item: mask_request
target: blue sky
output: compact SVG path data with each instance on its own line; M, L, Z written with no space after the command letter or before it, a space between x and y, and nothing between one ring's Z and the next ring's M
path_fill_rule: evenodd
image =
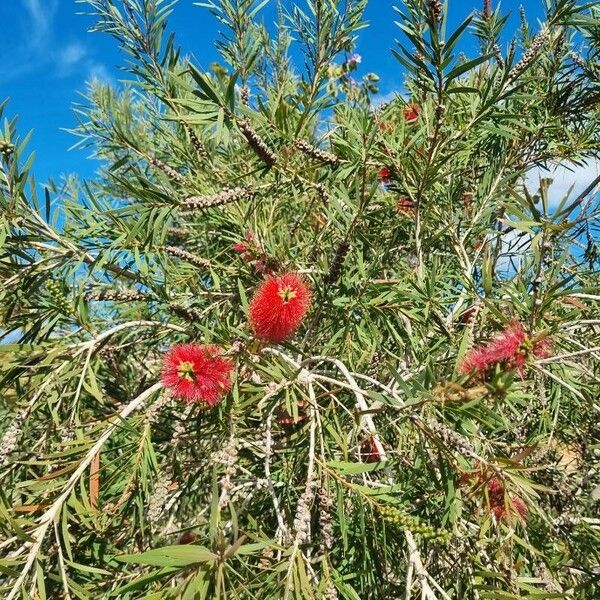
M83 177L92 177L97 166L96 162L88 159L85 150L68 150L75 140L72 135L62 130L76 124L70 108L85 88L85 82L94 77L115 83L125 76L117 69L124 59L114 41L107 35L87 31L94 20L82 14L88 7L71 0L0 0L0 22L3 26L0 41L0 100L10 96L8 115L19 114L21 134L33 128L34 135L29 148L36 151L35 171L38 181L43 182L51 177L58 179L62 174L76 173ZM380 75L382 96L402 87L402 70L389 51L400 33L394 23L396 15L392 10L393 0L370 0L366 15L370 27L361 32L358 47L363 60L359 74L374 71ZM205 68L217 58L213 42L218 33L218 26L206 9L194 5L193 0L178 0L168 28L176 33L178 43L185 53L192 54L200 66ZM512 13L509 30L518 27L518 8L523 3L533 25L541 14L541 0L503 0L503 11ZM481 7L481 2L450 0L450 27L454 26L473 9ZM274 1L262 12L267 23L274 21ZM287 8L295 3L291 0L283 0Z

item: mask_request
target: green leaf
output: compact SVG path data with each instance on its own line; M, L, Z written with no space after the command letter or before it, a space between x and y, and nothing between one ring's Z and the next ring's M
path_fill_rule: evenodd
M475 67L487 61L494 56L492 53L487 54L462 64L456 67L446 75L446 80L445 87L447 88L451 82L457 78L461 75L469 71Z
M385 466L386 462L364 463L356 463L341 461L329 461L326 465L334 470L346 475L353 475L380 470Z
M191 62L189 66L189 71L195 81L196 81L207 98L213 101L218 106L222 107L224 104L219 95L212 85L208 77L199 71Z
M217 556L205 547L194 545L175 545L149 550L140 554L135 554L116 556L116 560L129 563L149 565L165 567L182 567L194 564L211 564L216 561Z

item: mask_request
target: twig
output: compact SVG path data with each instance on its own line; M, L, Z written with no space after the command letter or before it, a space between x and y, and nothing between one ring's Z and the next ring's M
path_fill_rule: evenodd
M271 496L274 509L278 525L278 534L284 537L288 537L288 530L281 510L279 505L279 501L276 495L272 479L270 467L272 452L272 410L267 417L265 425L265 479L267 483L267 487Z
M429 583L430 577L422 562L415 540L411 532L405 529L404 533L407 544L409 555L409 562L413 564L418 577L419 577L422 591L422 598L429 600L438 600ZM447 594L442 590L444 599L451 600Z
M54 523L54 531L56 540L58 556L59 567L64 591L65 595L65 600L70 600L71 597L69 592L68 579L66 573L65 565L64 560L60 538L58 530L58 523L56 520ZM32 589L30 596L34 597Z
M372 416L368 413L369 407L366 401L364 392L358 385L355 379L345 365L340 361L332 357L322 356L318 356L308 358L302 361L302 365L311 362L329 362L335 365L348 382L355 396L357 407L361 413L360 420L362 425L369 433L382 461L386 460L386 454L373 420Z
M286 577L286 586L284 598L288 598L292 588L293 583L292 572L296 556L302 543L306 543L310 537L310 525L311 521L310 506L314 498L315 488L314 470L315 464L316 438L316 429L317 421L316 417L317 407L316 398L312 384L309 379L307 383L310 401L310 421L309 444L309 453L305 489L298 502L294 522L295 536Z
M600 345L592 348L587 348L582 350L560 355L557 355L549 358L537 360L535 363L539 365L544 364L549 364L553 363L560 362L565 359L577 356L581 356L587 354L592 354L595 352L600 351Z

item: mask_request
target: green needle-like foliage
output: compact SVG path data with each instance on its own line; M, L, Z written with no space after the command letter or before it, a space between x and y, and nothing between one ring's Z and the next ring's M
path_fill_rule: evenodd
M112 36L123 52L125 81L116 87L94 81L75 110L77 143L102 162L96 179L39 186L33 176L28 136L19 134L16 119L4 118L0 136L0 593L5 600L62 599L426 599L599 598L600 594L599 470L600 316L598 159L600 155L600 9L597 2L545 0L546 19L522 26L507 46L506 14L489 0L454 30L447 27L449 4L433 0L406 0L396 7L399 39L393 50L406 85L389 103L377 104L377 74L355 81L361 58L354 53L368 0L308 0L278 3L277 23L263 21L264 0L209 0L198 3L200 19L215 17L224 33L216 43L223 61L206 71L179 49L166 24L175 3L164 0L82 0L95 17L93 30ZM216 345L233 366L232 387L217 406L182 401L161 373L165 353L181 344ZM251 298L266 277L296 272L311 286L312 303L294 334L278 345L260 338L248 315ZM550 179L555 166L586 172L581 190L562 197ZM173 375L195 386L193 364L188 361ZM286 290L279 297L292 304L297 292Z

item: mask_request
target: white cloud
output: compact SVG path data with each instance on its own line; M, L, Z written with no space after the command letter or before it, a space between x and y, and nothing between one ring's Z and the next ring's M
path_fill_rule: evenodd
M20 0L23 8L21 22L16 24L21 25L21 34L22 43L10 48L8 55L0 55L0 63L10 65L10 68L0 70L0 82L7 82L33 71L41 64L45 64L50 60L46 51L51 33L57 6L57 0Z
M92 63L89 67L87 78L88 81L92 81L96 80L106 84L114 84L114 80L112 76L106 66L100 63Z
M541 178L549 178L553 180L549 190L550 208L556 208L567 195L570 202L573 200L590 185L600 172L600 160L590 160L580 166L565 164L555 164L548 169L534 168L527 173L524 183L531 194L535 194L539 190ZM511 276L520 269L524 258L530 250L531 240L531 234L519 230L515 228L501 235L501 253L496 267L500 273Z
M10 64L10 69L0 70L0 83L4 83L27 75L45 70L55 77L65 77L79 74L83 78L87 75L112 83L107 68L94 61L89 55L88 48L78 40L62 40L56 30L56 18L59 0L18 0L23 8L20 37L22 43L10 49L10 54L6 56L0 54L0 64Z
M556 207L565 196L569 195L569 199L573 199L581 192L597 177L600 172L600 161L596 160L589 160L581 166L576 166L565 163L552 165L548 170L537 167L529 171L525 179L525 184L529 192L533 194L539 189L540 178L551 178L553 181L549 191L551 207Z
M54 18L57 6L57 0L48 0L44 2L41 0L22 0L30 19L30 34L27 42L33 47L40 48L44 46L51 31Z
M496 266L499 273L505 275L512 275L520 269L524 256L529 250L531 243L531 234L522 231L518 229L514 228L501 235L501 251ZM490 242L494 243L492 237Z
M372 103L373 107L377 108L387 103L392 101L401 94L398 90L393 90L384 94L380 93L373 96Z
M64 48L57 53L57 65L59 76L68 76L73 70L87 55L87 50L83 45L77 42L70 43Z

